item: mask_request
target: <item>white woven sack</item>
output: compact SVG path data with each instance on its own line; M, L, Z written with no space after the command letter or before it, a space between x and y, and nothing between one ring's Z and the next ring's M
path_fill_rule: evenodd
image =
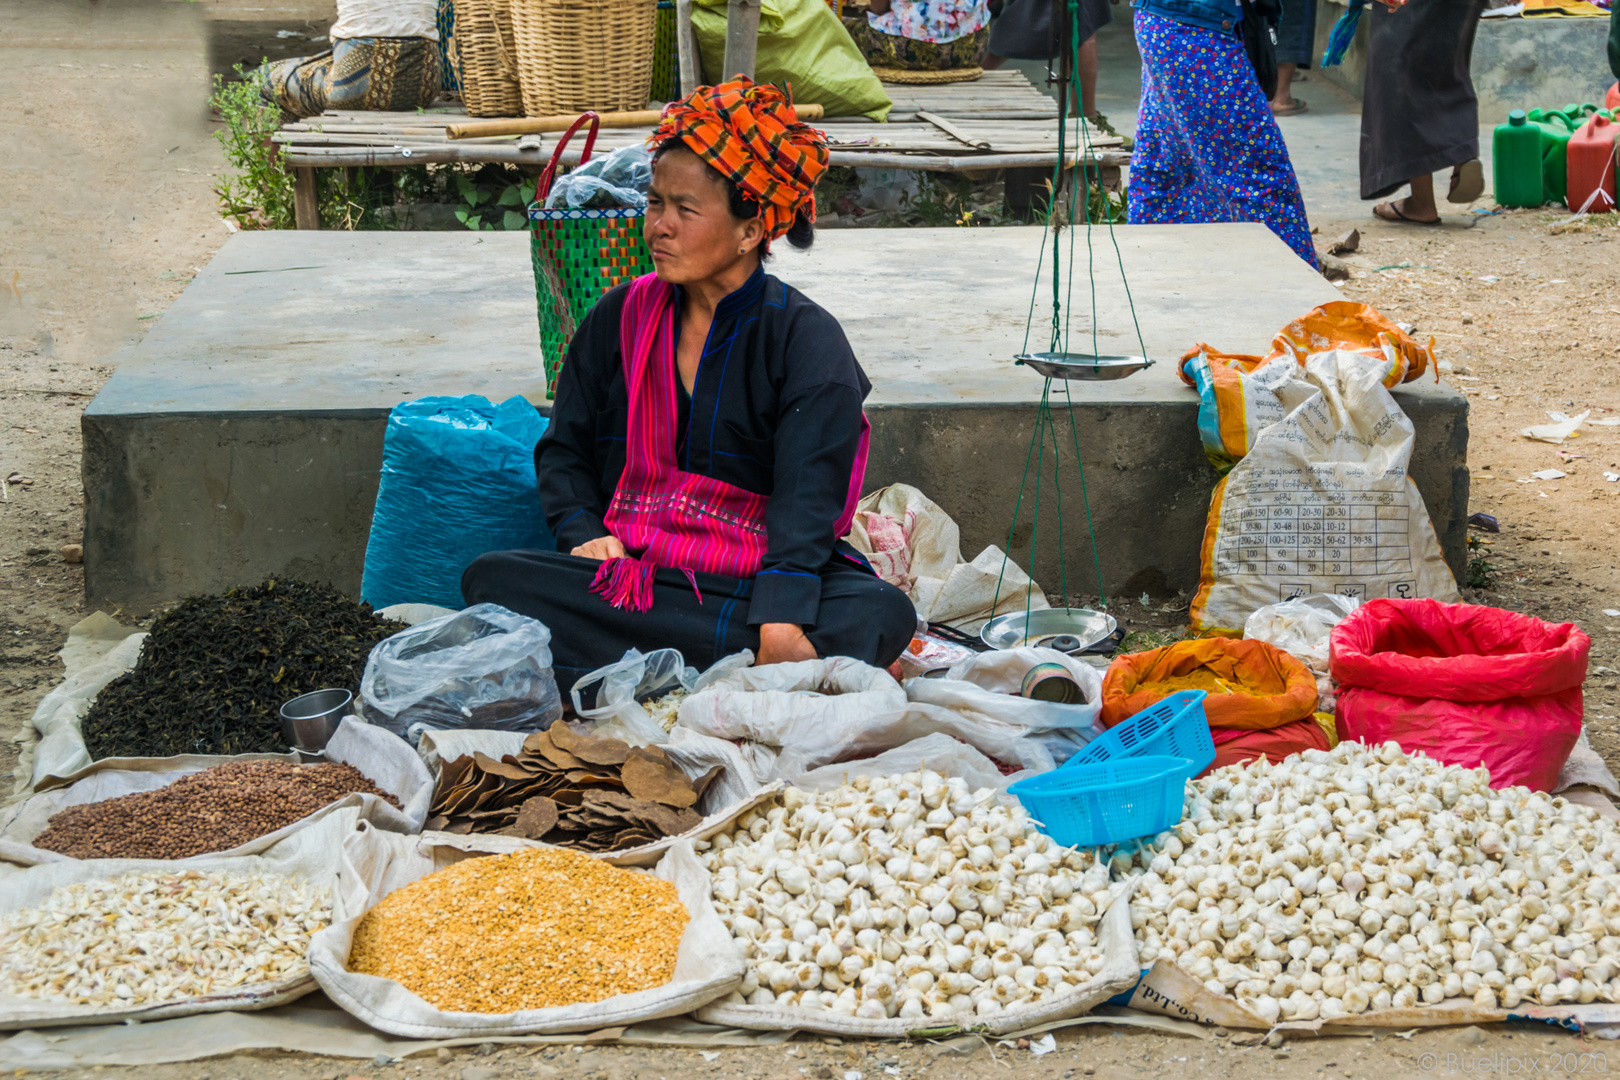
M424 763L406 742L388 731L347 716L327 745L326 760L352 765L401 802L399 810L377 795L354 793L333 802L298 821L233 848L184 860L256 854L338 810L355 807L363 818L386 830L413 834L422 831L432 799L434 782ZM165 758L105 758L61 780L46 780L49 788L0 812L0 860L23 865L69 860L69 856L33 846L32 841L47 827L50 817L65 808L163 787L183 777L228 762L258 760L297 760L297 755L254 754L230 756L188 755Z
M104 613L96 612L70 629L68 639L60 653L66 673L62 681L43 698L31 717L31 733L37 742L28 743L26 730L17 771L16 790L20 794L49 778L70 775L92 763L82 736L82 719L97 694L114 679L134 667L147 634L122 627Z
M710 879L689 841L674 845L652 873L675 884L691 918L679 945L673 980L664 986L611 997L599 1002L498 1014L442 1011L393 980L350 972L347 963L355 927L363 914L392 891L469 855L466 850L362 828L343 845L332 925L312 938L309 962L315 979L334 1003L375 1029L408 1038L448 1038L589 1031L686 1014L738 987L746 969L710 900Z
M1070 992L1038 1004L1015 1005L986 1018L968 1018L963 1027L993 1035L1020 1030L1083 1015L1111 998L1130 989L1140 978L1136 944L1130 922L1128 898L1133 884L1122 883L1114 888L1113 900L1099 922L1098 940L1105 952L1104 966L1090 982L1074 987ZM868 1019L838 1015L828 1010L775 1007L718 1002L697 1010L695 1018L710 1024L758 1030L798 1030L837 1036L880 1038L904 1038L917 1029L939 1028L944 1022L936 1019Z
M358 825L359 808L350 807L329 815L308 828L296 832L259 854L247 856L203 856L181 863L153 860L66 860L24 868L0 864L0 915L42 903L57 886L111 878L134 871L171 872L222 870L237 874L272 873L303 879L331 889L335 880L339 851L345 839ZM211 1012L258 1010L292 1001L314 990L316 984L307 972L272 982L235 987L215 994L154 1005L88 1006L0 995L0 1030L146 1021Z
M437 0L338 0L336 21L329 32L331 40L378 37L392 38L417 37L435 41L439 39L436 20Z

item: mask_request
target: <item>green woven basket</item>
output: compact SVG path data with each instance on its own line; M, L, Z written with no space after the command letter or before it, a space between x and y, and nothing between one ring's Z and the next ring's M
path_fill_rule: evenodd
M672 0L659 0L656 12L652 82L649 94L650 100L667 103L677 100L680 95L678 60L675 29L675 6Z
M536 287L540 335L548 398L552 398L567 348L580 322L605 292L620 284L653 271L653 262L641 234L645 213L641 208L547 209L543 205L550 192L564 145L580 126L588 121L591 126L581 164L590 158L599 119L595 113L586 113L560 138L537 185L536 198L527 210L531 225L531 255Z

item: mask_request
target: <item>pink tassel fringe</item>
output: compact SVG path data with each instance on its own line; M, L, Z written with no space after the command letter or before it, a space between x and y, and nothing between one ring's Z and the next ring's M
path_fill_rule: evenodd
M649 610L653 604L653 586L656 564L627 557L616 557L604 561L593 580L589 590L601 596L612 606L619 609L641 612Z

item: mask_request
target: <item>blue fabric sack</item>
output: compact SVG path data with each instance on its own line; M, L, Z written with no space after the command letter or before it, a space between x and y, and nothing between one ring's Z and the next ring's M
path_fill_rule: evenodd
M465 568L482 553L512 549L555 550L555 538L547 527L537 487L533 453L548 422L525 397L515 396L496 406L480 394L461 397L428 397L399 404L391 412L386 428L382 472L365 559L361 597L377 609L397 603L430 603L459 610L465 606L459 585Z

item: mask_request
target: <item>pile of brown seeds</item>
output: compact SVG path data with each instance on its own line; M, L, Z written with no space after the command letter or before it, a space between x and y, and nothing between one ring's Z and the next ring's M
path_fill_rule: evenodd
M378 795L398 808L398 800L349 764L296 765L286 761L260 760L222 764L184 777L158 789L65 808L51 817L46 830L33 840L33 846L78 858L132 858L175 859L229 849L292 824L334 801L356 792Z
M643 872L615 868L587 855L550 848L466 859L392 892L363 916L355 929L349 960L350 970L393 980L441 1010L497 1014L598 1001L667 984L673 977L678 949L689 917L673 884Z
M497 760L481 753L448 762L441 772L427 829L458 833L492 833L538 839L554 845L595 852L622 851L686 832L703 820L693 808L721 770L719 766L694 782L656 746L633 748L621 740L582 735L560 721L526 739L522 753Z

